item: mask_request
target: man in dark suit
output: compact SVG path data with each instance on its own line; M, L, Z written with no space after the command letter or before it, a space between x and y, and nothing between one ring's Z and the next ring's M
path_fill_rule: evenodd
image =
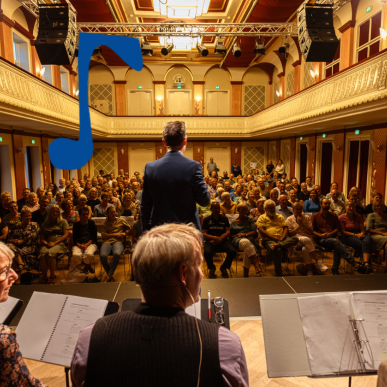
M175 121L166 124L163 134L163 144L168 150L165 156L158 160L146 164L143 179L143 187L141 205L141 217L144 230L148 230L158 225L165 223L186 223L193 222L200 231L200 223L196 205L197 202L201 206L208 206L210 199L203 177L202 169L200 163L189 159L183 156L186 147L187 141L186 131L184 122Z

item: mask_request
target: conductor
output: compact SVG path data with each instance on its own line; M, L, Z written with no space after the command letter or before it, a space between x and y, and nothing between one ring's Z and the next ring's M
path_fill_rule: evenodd
M177 121L167 123L163 132L163 144L168 150L164 157L151 163L146 163L143 180L143 187L141 205L141 218L144 231L165 223L194 223L199 231L200 229L200 223L196 205L197 202L201 206L207 206L210 200L204 180L201 165L197 162L183 156L187 142L187 136L184 122Z

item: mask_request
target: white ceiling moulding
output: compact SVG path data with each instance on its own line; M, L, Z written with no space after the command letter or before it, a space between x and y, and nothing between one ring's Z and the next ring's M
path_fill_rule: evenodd
M154 0L154 10L162 15L166 15L170 18L176 18L193 19L203 14L208 12L210 0Z

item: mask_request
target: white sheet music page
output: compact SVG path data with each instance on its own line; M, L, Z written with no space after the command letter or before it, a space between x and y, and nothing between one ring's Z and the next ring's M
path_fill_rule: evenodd
M196 303L191 305L185 309L185 312L193 317L195 317L198 319L201 319L201 300L199 297L199 301ZM195 310L196 312L196 317L195 315Z
M353 346L353 331L349 321L352 317L349 302L348 294L342 293L340 294L333 294L298 298L298 302L299 308L309 360L310 368L313 375L324 375L339 372L344 372L356 370L357 366L356 352Z
M48 344L42 356L41 360L45 362L52 363L69 367L78 338L80 331L84 328L103 316L109 301L72 296L66 296L67 300L61 313Z
M366 369L371 370L377 370L380 364L387 360L387 292L382 292L378 293L374 292L355 292L351 294L351 301L355 319L362 319L365 321L357 322L360 338L365 343L362 343Z
M0 303L0 323L3 323L7 318L18 303L19 301L19 299L14 298L10 296L9 296L7 300L7 301Z

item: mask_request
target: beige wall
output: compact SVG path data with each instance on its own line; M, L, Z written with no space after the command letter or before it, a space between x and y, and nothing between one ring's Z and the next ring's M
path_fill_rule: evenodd
M128 143L129 163L129 175L132 176L134 175L134 172L139 171L141 178L144 173L145 163L151 162L155 160L155 148L154 143L147 143Z
M127 74L126 80L127 80L126 88L130 90L136 89L137 91L138 87L138 86L142 86L143 89L149 89L153 90L154 88L153 80L153 76L151 72L146 68L145 67L140 71L130 70Z
M23 147L22 151L24 156L25 154L27 145L29 147L38 147L39 151L39 164L38 166L35 159L35 164L32 160L33 165L31 165L31 168L33 172L38 170L39 167L40 173L40 186L44 187L44 178L43 171L42 158L41 139L39 135L35 135L37 136L23 136ZM32 144L32 140L35 140L35 144ZM25 170L26 171L27 170L27 166L26 165ZM37 187L33 187L35 191ZM26 180L27 182L27 179L25 175Z
M225 170L231 171L231 142L204 142L204 160L205 174L207 174L207 169L206 171L207 164L210 160L212 156L217 166L220 170L218 173L222 174L224 169ZM213 149L207 149L211 147Z
M9 147L9 152L10 156L9 165L11 173L12 179L12 192L11 192L13 200L16 200L16 188L15 175L15 171L13 153L12 135L10 134L0 133L0 137L2 137L2 141L0 145L4 145Z

